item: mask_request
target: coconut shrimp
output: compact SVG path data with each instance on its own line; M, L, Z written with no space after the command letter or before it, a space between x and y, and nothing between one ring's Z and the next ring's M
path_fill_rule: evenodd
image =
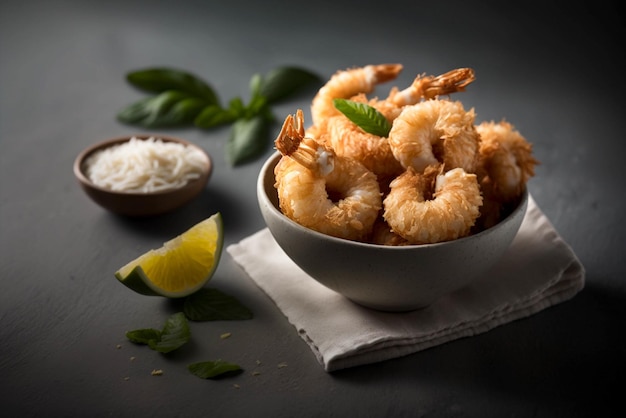
M472 173L466 173L461 167L444 172L442 165L431 165L422 173L418 173L411 167L390 183L391 190L383 201L384 209L383 217L395 233L400 235L412 244L434 243L456 239L468 235L480 214L482 198L476 175Z
M360 128L343 114L339 114L330 118L327 123L327 138L330 145L338 155L354 159L360 162L376 175L382 182L386 182L401 173L404 169L392 153L387 137L381 136L366 132ZM376 99L368 100L364 94L360 94L350 99L356 102L364 103L373 107L386 117L390 124L400 112L398 107L386 101L381 101Z
M276 147L283 156L275 168L276 188L278 192L280 208L285 215L304 226L322 233L346 239L362 241L369 235L382 207L382 199L377 179L374 174L357 161L336 155L332 149L320 141L305 136L302 111L298 110L296 115L288 115L275 142Z
M370 65L336 72L328 81L317 93L312 102L311 107L312 121L314 126L317 126L318 132L323 133L325 129L326 122L330 117L340 112L334 107L333 100L337 98L348 99L360 93L369 93L374 90L377 85L395 79L404 67L400 64L381 64L379 65Z
M475 127L480 137L479 160L479 177L497 200L504 203L513 201L519 197L523 191L527 182L534 174L534 169L538 162L532 155L532 146L513 125L505 121L497 122L483 122Z
M453 93L465 91L465 87L475 80L475 74L472 68L458 68L437 76L432 76L418 75L410 86L400 91L396 89L392 90L387 100L399 107L410 105L417 103L423 99L434 99L440 96L449 95Z
M388 138L393 155L406 168L411 167L420 173L428 166L442 162L446 171L458 167L471 174L475 171L478 159L479 136L474 125L475 115L473 109L466 111L460 101L454 101L434 99L421 102L411 106L404 107L401 113L393 122Z

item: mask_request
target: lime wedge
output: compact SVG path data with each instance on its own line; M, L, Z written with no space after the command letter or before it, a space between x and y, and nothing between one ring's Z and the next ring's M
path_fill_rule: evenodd
M151 250L133 260L115 272L115 277L123 284L134 291L143 295L160 296L171 298L178 298L190 295L203 287L212 277L219 263L223 245L223 226L221 214L219 212L193 226L182 234L164 243L162 247Z

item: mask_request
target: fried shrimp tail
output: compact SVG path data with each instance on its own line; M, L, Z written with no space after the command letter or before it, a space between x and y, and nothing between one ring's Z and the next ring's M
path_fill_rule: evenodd
M318 168L317 143L311 138L305 138L305 130L303 126L303 117L302 112L299 108L296 115L287 115L280 132L275 141L276 149L280 151L282 155L289 157L293 159L303 166L310 169L314 169ZM329 153L328 158L327 165L332 165L331 158L334 156Z
M322 233L346 239L362 241L369 236L382 207L382 200L379 186L376 176L364 166L356 161L336 155L332 149L316 139L304 136L302 111L298 110L295 116L288 115L275 142L276 147L283 156L275 168L275 187L278 193L280 210L287 216L299 224Z
M410 87L400 91L393 91L390 95L389 100L399 106L414 104L418 102L422 99L428 100L458 92L463 92L467 86L475 80L475 74L473 69L469 68L458 68L450 71L438 76L432 76L418 75Z

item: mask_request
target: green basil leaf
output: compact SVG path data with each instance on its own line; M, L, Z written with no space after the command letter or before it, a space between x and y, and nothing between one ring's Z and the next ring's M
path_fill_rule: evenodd
M209 105L203 109L193 122L198 127L204 129L212 128L217 126L234 122L238 118L235 114L229 110L224 109L217 105Z
M138 101L128 106L120 111L117 115L117 119L124 123L133 124L141 124L141 121L148 117L150 113L150 102L154 100L151 96Z
M162 93L156 96L141 100L129 106L118 114L118 119L123 122L131 124L136 124L148 127L175 126L187 124L194 120L207 105L207 101L189 96L186 92L171 90Z
M366 104L344 99L334 99L333 102L335 107L349 119L364 131L371 134L383 137L387 137L391 128L391 124L382 113L373 107Z
M252 312L235 298L216 289L208 288L203 288L193 294L185 298L183 309L185 316L192 321L238 320L242 320L251 319L253 316Z
M190 97L176 102L166 113L160 116L159 123L162 125L172 126L187 125L193 122L196 118L207 106L207 102L201 99Z
M161 331L151 328L146 329L140 329L126 332L126 337L132 342L138 344L149 344L150 341L156 341L160 340L161 336Z
M243 102L240 97L235 97L229 101L229 104L228 109L230 113L234 115L236 119L242 118L246 117L246 108Z
M191 335L189 325L183 312L178 312L178 313L171 315L167 320L161 333L159 341L151 340L148 343L149 347L154 350L163 353L168 353L180 347L189 341Z
M320 82L321 78L317 75L307 70L296 67L279 67L269 72L263 79L259 90L259 94L265 97L268 103L273 103L284 99L307 86Z
M235 166L252 159L263 153L266 149L269 143L269 120L261 114L250 119L239 119L232 125L231 134L226 145L226 156L231 165Z
M250 102L246 108L245 115L246 118L251 118L258 115L266 115L270 114L268 105L267 100L264 96L253 96Z
M252 96L253 98L263 95L261 94L261 90L263 83L263 77L261 74L257 73L251 77L249 84L249 88Z
M126 77L128 82L142 90L155 93L161 93L170 90L176 90L184 92L191 96L204 99L209 104L219 104L219 99L212 87L203 80L192 74L181 70L166 68L151 68L128 73Z
M149 103L152 99L152 97L148 97L127 106L118 112L116 116L118 121L134 125L139 125L141 121L147 117L150 112L149 110Z
M188 370L193 374L204 379L210 379L218 377L222 377L227 374L227 375L243 371L239 365L219 359L215 361L208 361L195 363L188 365Z

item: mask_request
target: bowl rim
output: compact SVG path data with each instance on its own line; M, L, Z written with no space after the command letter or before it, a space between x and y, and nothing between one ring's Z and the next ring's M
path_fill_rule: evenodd
M475 240L481 237L492 233L496 230L513 221L521 211L526 211L529 194L527 187L525 187L517 205L507 215L507 216L495 225L476 233L463 237L452 240L434 243L401 245L397 246L371 243L350 240L325 234L303 226L286 216L274 204L266 192L265 185L265 178L270 168L276 165L281 157L280 153L276 150L263 164L257 179L257 187L263 199L271 211L287 222L298 230L304 233L309 233L320 239L327 239L332 242L339 244L361 246L365 248L378 249L383 249L386 251L405 251L417 248L434 248L442 246L448 246L454 243L460 244L469 240ZM274 177L272 168L272 179Z
M206 182L212 173L213 167L213 163L210 154L201 147L187 140L181 138L168 135L141 133L114 137L99 141L83 149L76 157L73 164L73 171L75 176L79 182L86 186L105 193L130 196L153 196L166 195L177 192L191 186L199 181ZM206 160L202 173L199 177L188 182L183 186L172 189L162 190L154 192L134 192L113 190L97 185L91 181L84 171L84 163L89 156L97 151L130 141L131 138L136 138L142 140L146 140L150 138L160 139L165 142L173 142L192 147L200 151Z

